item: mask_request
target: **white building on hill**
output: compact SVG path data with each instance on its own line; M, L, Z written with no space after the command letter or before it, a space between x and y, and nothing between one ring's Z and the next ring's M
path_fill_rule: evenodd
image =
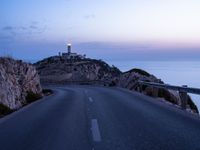
M67 59L83 59L87 56L86 55L82 55L75 53L70 52L72 51L72 45L71 44L67 44L67 48L68 52L66 53L62 53L62 57L65 57Z

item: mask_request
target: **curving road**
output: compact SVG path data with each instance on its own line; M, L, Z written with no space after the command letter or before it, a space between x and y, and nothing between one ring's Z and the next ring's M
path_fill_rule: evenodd
M51 87L55 92L53 95L45 98L30 105L25 107L18 111L0 120L0 150L200 150L200 118L185 112L172 106L137 93L118 88L110 88L90 86L53 86Z

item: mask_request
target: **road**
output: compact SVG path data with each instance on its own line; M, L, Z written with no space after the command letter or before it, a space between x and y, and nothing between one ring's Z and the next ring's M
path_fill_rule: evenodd
M200 121L199 117L190 114L171 105L165 104L162 102L141 94L118 88L111 88L92 86L53 86L52 89L56 92L50 96L31 104L4 118L0 119L0 150L200 150Z

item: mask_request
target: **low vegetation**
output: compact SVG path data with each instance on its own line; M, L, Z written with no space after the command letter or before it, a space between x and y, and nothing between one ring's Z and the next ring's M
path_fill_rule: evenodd
M28 91L27 93L26 100L26 104L28 104L38 100L39 99L43 97L39 94L31 92L33 91Z
M26 102L23 104L24 106L36 101L42 98L41 94L33 93L32 91L28 91L27 94L26 98ZM15 111L17 110L13 110L1 103L0 104L0 118L5 116ZM50 89L43 89L43 91L42 91L45 96L47 96L53 94L53 91Z
M50 89L43 89L42 91L45 96L47 96L53 94L53 91Z
M149 77L151 75L149 73L143 70L136 68L135 68L130 71L132 71L145 76Z
M13 112L15 110L12 110L8 107L4 105L1 103L0 104L0 117L2 117L9 114Z

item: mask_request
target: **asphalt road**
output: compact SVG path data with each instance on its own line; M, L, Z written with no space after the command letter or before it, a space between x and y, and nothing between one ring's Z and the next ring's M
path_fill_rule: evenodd
M169 105L149 97L133 92L117 88L111 88L88 86L62 86L58 87L54 86L55 93L51 96L45 98L27 106L16 112L0 120L0 150L200 150L200 121L199 117L195 116Z

